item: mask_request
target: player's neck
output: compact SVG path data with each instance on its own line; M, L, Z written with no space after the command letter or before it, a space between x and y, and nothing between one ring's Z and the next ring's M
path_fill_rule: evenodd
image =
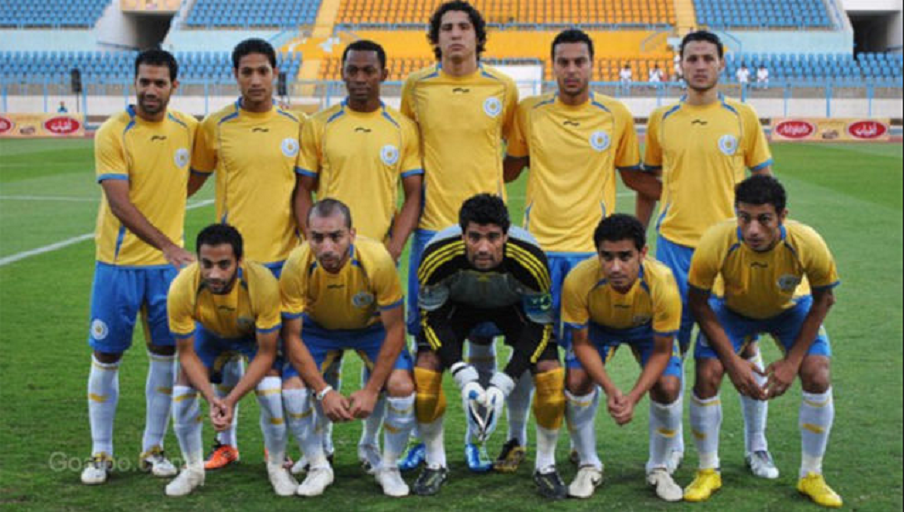
M354 112L363 113L371 113L376 111L380 108L382 103L379 97L370 98L365 100L356 100L349 97L346 102L347 106Z
M589 88L585 89L585 90L574 95L572 95L565 93L559 93L559 99L562 104L569 106L579 106L584 104L588 101L590 97L590 93Z
M264 113L268 112L273 108L273 104L272 100L269 100L258 102L249 101L248 99L243 97L241 101L241 108L247 112L258 113Z
M687 95L685 101L686 104L696 106L704 106L712 104L718 101L719 97L719 91L717 86L714 86L708 89L702 90L688 88Z
M166 108L155 114L151 114L144 111L139 105L135 105L135 111L136 115L143 121L154 123L158 123L164 120L166 116L167 112Z
M443 58L441 62L443 72L450 76L459 77L470 75L477 71L478 67L478 62L476 58L459 60L455 60Z

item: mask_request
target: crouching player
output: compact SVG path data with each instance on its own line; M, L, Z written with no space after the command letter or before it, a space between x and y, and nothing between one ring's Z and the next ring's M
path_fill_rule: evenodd
M635 406L649 390L651 397L649 415L649 458L646 466L647 480L661 499L668 501L682 500L682 490L674 481L666 468L681 419L680 383L681 367L674 341L681 319L681 298L671 271L661 263L648 258L644 227L634 216L616 214L602 220L593 235L598 254L577 265L564 280L562 300L562 319L572 333L573 347L566 360L569 371L566 395L568 399L567 418L580 459L580 466L574 481L568 488L572 497L589 498L602 480L602 465L596 453L594 418L599 398L598 385L606 392L608 412L619 426L632 421ZM608 376L604 366L620 344L628 345L642 366L642 371L631 391L625 395Z
M243 239L235 228L226 224L214 224L202 230L197 237L198 261L182 270L170 287L167 304L170 328L176 338L180 367L173 393L174 428L186 464L177 477L166 486L166 494L172 496L187 495L204 482L205 476L202 441L202 424L198 391L210 406L210 417L215 428L220 431L230 427L237 402L252 389L257 394L261 415L260 422L268 455L267 470L274 491L281 496L293 496L297 483L283 466L286 440L286 430L280 397L281 381L277 369L277 345L280 326L280 302L278 282L269 269L257 263L243 260ZM243 355L250 360L247 371L228 395L221 399L215 395L211 382L220 382L223 365L237 355Z
M283 395L289 426L310 465L305 479L296 492L303 496L319 496L333 481L333 471L323 451L323 432L316 428L317 416L325 415L334 422L365 419L372 413L382 391L387 391L387 412L384 422L384 451L380 466L375 469L376 479L387 496L403 497L410 492L397 467L398 456L404 452L414 422L414 384L411 376L412 360L405 346L405 329L401 286L394 260L381 242L356 236L349 208L337 200L328 198L315 203L308 213L307 223L310 239L290 254L280 279L286 350L291 366L286 367ZM325 382L322 373L345 350L354 350L361 356L371 373L364 387L346 398ZM317 404L312 414L312 395Z
M740 394L759 400L776 398L788 390L796 376L800 376L803 392L799 413L799 423L802 440L802 457L797 490L820 505L839 508L843 501L826 483L822 475L822 463L834 417L834 409L830 379L830 344L822 324L834 302L833 289L839 282L834 260L824 241L812 228L786 219L786 194L781 184L773 177L756 175L741 182L734 193L737 219L715 225L705 233L692 259L689 275L689 305L702 330L695 349L696 379L690 410L691 425L700 459L696 478L685 490L686 501L704 501L721 487L718 447L722 414L718 388L725 371ZM766 367L767 383L759 387L753 368L739 356L748 337L767 332L779 341L785 357ZM709 297L718 276L724 281L724 297Z
M419 288L418 302L421 320L415 378L417 393L416 407L419 430L426 444L426 466L414 486L415 494L436 495L448 474L443 443L443 415L446 404L441 385L443 371L448 369L461 389L463 398L468 404L468 420L484 441L492 432L517 379L529 368L533 374L536 390L534 410L537 421L537 455L534 478L542 495L553 499L566 497L567 491L555 469L555 446L564 414L564 371L557 359L557 347L552 335L552 314L549 271L545 255L527 231L511 226L507 210L500 197L480 193L465 201L459 213L459 225L438 232L426 247L418 271ZM477 369L462 360L462 344L474 327L489 321L501 330L513 352L504 372L495 372L485 390L479 383Z

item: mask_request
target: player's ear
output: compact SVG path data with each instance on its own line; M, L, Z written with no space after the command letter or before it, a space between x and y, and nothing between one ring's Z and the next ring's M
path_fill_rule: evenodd
M388 79L389 75L389 73L388 69L385 68L382 70L380 82L384 82Z
M179 86L180 83L178 79L172 81L172 92L175 92Z
M789 212L790 211L786 208L780 212L778 216L780 223L783 223L786 219Z
M642 258L646 258L646 257L648 253L648 246L646 245L641 249L640 253Z
M353 226L349 231L351 241L354 241L356 237L356 230Z

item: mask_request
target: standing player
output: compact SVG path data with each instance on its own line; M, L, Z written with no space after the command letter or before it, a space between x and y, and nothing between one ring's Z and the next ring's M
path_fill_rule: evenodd
M242 96L234 103L208 116L201 124L194 148L189 194L198 190L212 173L216 173L216 218L221 222L228 222L243 233L247 258L267 266L277 278L289 253L298 243L297 212L293 217L293 202L297 192L295 167L299 149L300 120L295 114L279 108L273 101L273 87L278 73L275 50L268 42L258 39L249 39L237 44L232 53L233 71ZM237 460L239 456L234 426L218 434L214 449L205 465L206 469L217 469ZM230 363L224 371L224 382L215 390L222 399L241 377L240 361Z
M308 475L296 492L303 496L319 496L333 481L333 471L323 451L321 430L317 428L315 416L325 415L333 421L364 419L372 414L381 392L385 389L388 395L383 459L374 469L377 481L387 496L400 497L409 494L409 488L402 479L397 464L398 456L404 451L414 422L414 384L411 376L412 362L405 346L405 330L401 286L394 261L381 242L356 236L350 211L343 202L327 198L319 201L309 210L307 227L310 237L307 242L292 252L280 281L287 355L291 363L284 372L286 382L283 395L290 427L310 464ZM343 350L357 350L370 372L370 377L363 387L346 398L326 383L321 374ZM312 393L318 402L316 413L310 412Z
M802 442L802 459L797 490L822 506L840 507L843 501L826 483L822 474L822 463L834 417L834 408L830 376L830 343L822 324L835 301L833 289L839 282L834 260L823 239L810 227L787 220L786 195L780 183L770 176L754 176L737 185L735 197L737 219L720 223L707 230L695 251L689 274L689 304L702 332L695 349L696 379L691 407L691 424L701 463L695 479L685 490L685 500L704 501L721 487L718 450L721 415L719 387L725 371L740 394L763 400L782 396L799 374L803 391L799 419ZM780 342L784 357L767 367L768 380L764 386L749 364L738 355L749 336L767 332ZM717 276L724 280L724 297L710 297Z
M481 14L469 3L459 0L442 3L431 16L428 37L438 61L435 65L413 73L405 81L402 93L401 111L416 122L419 127L424 155L425 183L423 212L410 249L409 270L418 268L424 247L437 231L455 223L462 202L477 193L505 194L502 159L504 138L508 138L513 122L518 93L514 81L500 72L478 62L486 43L486 24ZM470 338L469 359L486 379L496 370L493 331L484 328ZM419 330L417 308L418 281L414 272L409 272L408 293L408 332L414 336ZM470 440L472 432L467 430L465 452L469 467L475 471L487 471L493 466Z
M608 411L618 425L624 425L632 420L635 405L650 391L649 432L649 458L646 465L647 481L664 501L680 501L683 496L682 490L673 480L666 467L677 426L681 419L678 398L680 393L681 365L674 341L680 322L681 299L672 274L664 265L646 257L647 250L644 227L635 217L616 213L600 222L593 235L598 253L578 265L565 279L562 295L562 316L573 332L573 349L565 360L569 370L581 368L581 373L570 372L567 388L569 422L580 457L580 469L569 489L570 496L588 499L602 480L602 464L597 456L594 419L599 399L598 385L606 392ZM607 373L604 366L620 344L628 344L643 368L632 390L624 395Z
M526 165L530 168L523 225L537 240L548 256L552 282L552 295L557 339L567 351L570 346L570 335L562 329L559 318L561 284L572 267L595 253L593 242L586 234L591 232L601 219L615 211L617 170L628 187L644 190L647 196L656 192L657 179L640 171L640 157L632 115L622 103L609 97L593 93L589 88L594 54L593 42L585 32L573 29L560 32L553 41L551 51L558 92L524 99L518 106L515 127L507 149L505 164L505 181L516 180ZM497 471L515 471L524 455L527 413L530 403L530 378L521 378L509 399L509 438L494 466Z
M185 465L178 477L166 486L166 495L181 496L189 494L205 480L199 391L208 403L213 424L218 430L231 427L236 404L246 393L255 390L260 407L260 423L268 453L267 472L274 491L281 496L293 496L298 484L283 466L286 442L286 432L280 395L281 381L275 368L280 320L279 283L269 270L262 265L243 259L243 239L235 228L226 224L212 224L198 234L196 247L199 261L183 270L173 282L168 295L169 326L177 340L181 368L174 389L174 429L182 449ZM221 399L215 395L211 381L218 380L222 365L235 354L242 354L251 361L245 374L228 394Z
M193 256L182 248L184 219L191 147L198 123L190 116L167 109L169 99L178 86L178 66L172 55L162 50L148 50L138 55L135 62L135 83L137 104L107 120L95 135L95 164L97 179L104 192L98 215L96 233L96 266L92 289L89 343L94 351L88 381L88 408L92 440L92 459L82 472L81 481L86 484L105 483L112 465L113 447L113 426L119 395L118 369L123 352L130 347L136 316L141 315L150 363L146 386L147 414L140 458L142 468L150 469L155 476L173 476L177 470L163 455L163 441L169 419L173 381L174 341L167 326L166 307L166 290L180 267L193 261Z
M680 48L682 68L688 91L679 103L657 109L649 117L644 166L662 177L661 210L657 223L658 234L656 259L664 263L672 270L684 302L681 326L678 338L682 358L689 348L693 319L687 307L687 274L694 249L707 228L734 215L732 199L734 186L745 178L745 167L755 174L771 174L772 159L762 128L752 107L724 97L718 92L718 78L724 67L722 43L716 35L704 30L685 35ZM765 436L767 403L742 395L742 409L745 421L745 441L748 464L755 475L766 478L778 478L778 472L769 453ZM762 370L762 359L755 343L750 343L743 354L749 363ZM648 223L655 202L639 198L637 210L641 222ZM683 436L679 426L678 442L669 467L674 471L684 454Z
M380 100L380 85L388 76L384 49L373 41L359 40L347 46L342 57L342 74L348 94L347 99L340 104L317 113L303 126L297 172L301 175L299 182L302 192L297 195L296 209L304 218L310 209L314 190L321 197L337 198L347 204L356 221L356 233L385 243L394 261L398 261L409 236L415 227L420 212L423 175L417 128L414 122ZM380 454L376 436L383 416L384 400L381 396L373 414L368 417L358 447L358 457L365 466L375 469L379 462ZM396 209L399 181L404 191L404 202L400 210Z
M504 401L526 370L531 371L538 392L534 410L537 423L537 453L534 476L539 492L546 498L559 499L567 497L567 490L555 468L555 448L565 408L563 370L560 366L551 323L550 280L545 255L530 234L516 227L511 228L507 210L501 198L488 194L479 194L463 202L458 225L439 232L427 246L417 274L421 287L418 299L422 329L418 337L418 352L415 370L418 428L426 444L426 465L415 484L414 491L420 495L435 495L448 476L443 441L443 415L446 403L441 384L443 371L448 369L461 389L469 425L483 441L491 434L502 411ZM495 372L486 387L479 383L476 368L462 360L462 344L471 330L482 322L491 322L504 334L506 343L512 347L512 356L503 372Z

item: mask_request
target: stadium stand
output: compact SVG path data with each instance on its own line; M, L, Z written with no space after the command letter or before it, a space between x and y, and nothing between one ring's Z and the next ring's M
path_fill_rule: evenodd
M826 29L831 28L830 18L823 0L694 0L699 25L714 28L779 28Z
M736 71L744 63L751 71L751 77L755 76L755 70L762 63L769 71L771 81L798 80L820 82L831 81L861 81L865 79L900 79L902 75L902 54L870 53L859 53L856 59L850 55L844 54L740 54L728 53L726 59L725 80L736 81Z
M0 5L0 28L36 28L49 27L53 28L74 27L93 27L102 14L105 8L110 4L110 0L1 0Z
M197 0L186 20L185 25L189 28L271 27L292 28L302 25L314 24L320 4L320 0Z

